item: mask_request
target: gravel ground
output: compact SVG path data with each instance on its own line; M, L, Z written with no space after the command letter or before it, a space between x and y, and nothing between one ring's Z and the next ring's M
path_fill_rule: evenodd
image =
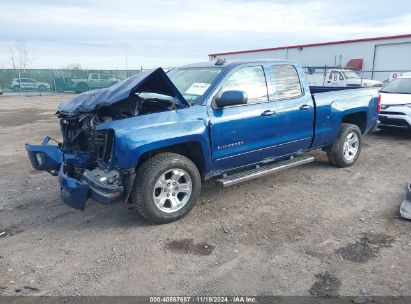
M331 166L322 152L315 152L316 162L304 166L221 190L211 181L204 184L199 202L189 215L177 222L159 226L149 224L127 205L106 206L90 201L85 212L76 211L63 204L59 197L58 178L31 169L24 147L25 142L38 143L46 135L59 138L58 120L54 116L56 106L70 96L49 94L45 96L30 96L6 95L0 97L0 185L0 294L7 295L236 295L308 295L324 297L332 295L359 295L365 293L375 295L411 295L411 221L403 220L399 217L399 206L405 195L406 185L411 178L411 133L392 131L375 133L366 137L361 156L353 167L341 169Z

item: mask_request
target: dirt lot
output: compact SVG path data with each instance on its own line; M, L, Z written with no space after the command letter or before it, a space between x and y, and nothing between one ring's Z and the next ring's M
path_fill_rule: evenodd
M316 162L269 177L256 180L221 191L212 181L205 184L199 202L189 215L177 222L160 226L151 225L139 217L131 207L123 205L105 206L90 201L84 213L68 208L59 198L58 178L31 170L24 148L24 142L39 143L46 134L59 138L58 120L53 115L59 102L69 97L64 95L54 96L0 96L0 185L0 233L5 232L0 238L0 294L9 295L23 294L42 295L210 295L232 294L253 295L358 295L362 292L377 295L411 295L411 222L399 218L399 205L405 195L406 184L411 178L411 135L404 132L381 132L367 136L358 162L350 168L338 169L329 165L323 152L315 153Z

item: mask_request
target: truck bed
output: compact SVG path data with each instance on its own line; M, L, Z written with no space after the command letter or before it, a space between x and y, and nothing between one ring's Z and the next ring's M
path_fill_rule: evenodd
M314 148L324 147L329 143L334 142L338 135L339 130L339 126L346 116L359 111L365 115L365 125L363 129L363 133L367 133L373 126L378 117L377 107L378 99L378 88L361 88L357 89L353 89L333 91L321 93L316 93L312 94L313 99L316 107L315 131L315 135L312 146ZM339 112L339 116L335 114Z
M343 87L319 86L309 86L310 90L311 93L314 94L328 92L346 90L359 89L363 89L363 87Z

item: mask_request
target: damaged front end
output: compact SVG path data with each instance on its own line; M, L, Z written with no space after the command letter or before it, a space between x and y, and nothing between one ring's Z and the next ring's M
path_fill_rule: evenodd
M116 139L114 130L104 128L104 123L131 117L172 110L188 106L184 99L161 68L154 70L138 74L108 88L84 93L77 96L61 104L56 114L60 121L63 142L55 145L49 144L51 138L46 137L41 145L26 144L26 148L29 158L34 169L48 172L54 175L58 175L61 188L61 196L64 202L75 209L84 210L89 197L103 204L112 204L122 201L128 201L129 196L135 175L135 168L119 168L117 164L116 151Z
M115 159L114 148L114 131L109 129L107 130L97 130L97 126L104 122L98 111L93 113L74 115L76 116L68 116L64 114L59 114L61 129L63 136L63 142L59 145L63 154L63 161L60 167L58 175L61 188L61 197L68 205L76 209L84 210L88 198L92 198L97 201L103 204L113 204L122 201L127 201L130 188L135 176L134 170L120 169L116 168L113 163Z
M73 116L59 115L63 138L63 142L56 145L49 144L51 138L47 137L41 145L25 144L28 155L34 169L48 172L59 177L61 196L64 202L75 209L84 210L89 197L103 204L112 204L122 201L127 201L135 174L134 169L117 169L113 163L115 158L114 149L114 130L97 130L96 127L103 121L96 121L97 113L90 113Z

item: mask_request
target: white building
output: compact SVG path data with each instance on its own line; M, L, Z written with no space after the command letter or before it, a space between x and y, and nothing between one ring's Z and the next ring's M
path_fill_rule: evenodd
M411 71L411 34L405 34L403 35L369 38L350 40L308 44L276 47L263 49L245 50L221 53L209 54L209 60L216 60L217 58L234 59L290 59L299 61L303 67L337 66L345 66L363 71L363 77L370 78L382 81L390 77L393 72L401 73ZM359 59L354 61L348 64L352 59Z

